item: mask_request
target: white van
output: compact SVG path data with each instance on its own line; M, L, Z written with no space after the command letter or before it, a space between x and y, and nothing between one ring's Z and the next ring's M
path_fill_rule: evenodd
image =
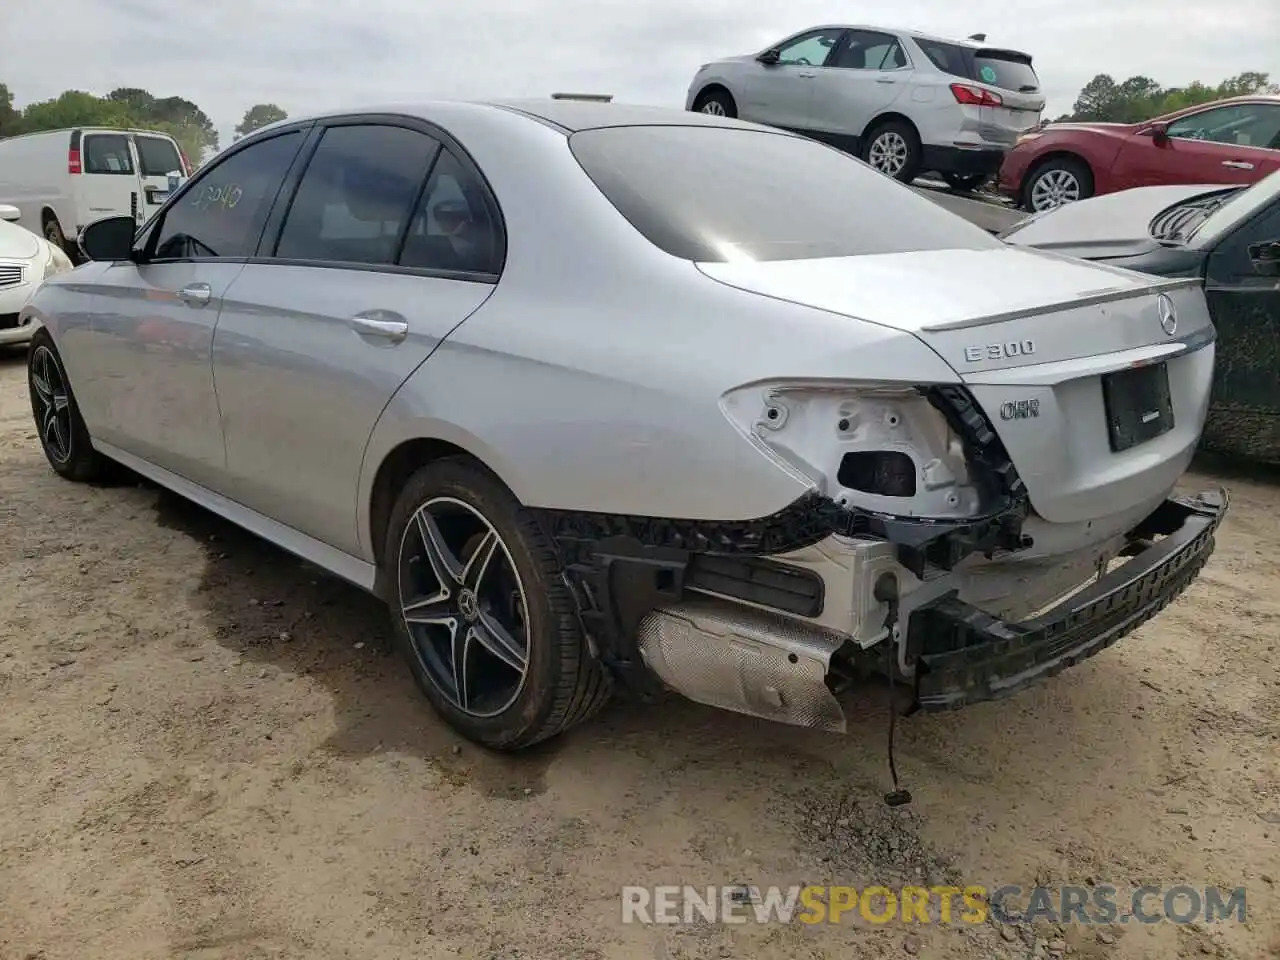
M100 128L76 128L34 133L0 140L0 202L18 207L21 225L78 257L77 239L84 226L108 216L132 215L141 226L191 172L185 156L173 137L153 131Z

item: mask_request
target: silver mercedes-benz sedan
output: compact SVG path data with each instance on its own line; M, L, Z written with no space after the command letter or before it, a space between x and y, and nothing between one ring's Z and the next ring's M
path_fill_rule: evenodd
M93 223L79 238L89 263L46 282L26 309L41 322L30 352L30 395L45 454L57 474L85 482L117 462L388 601L407 660L431 703L467 738L512 750L554 735L595 712L618 682L645 696L666 687L719 708L842 732L840 692L866 670L888 673L926 710L1003 696L1095 653L1158 612L1198 575L1227 506L1225 491L1174 497L1206 415L1215 339L1201 287L1010 247L837 150L795 135L730 119L606 103L533 101L385 106L280 123L243 138L204 167L138 232L129 217Z

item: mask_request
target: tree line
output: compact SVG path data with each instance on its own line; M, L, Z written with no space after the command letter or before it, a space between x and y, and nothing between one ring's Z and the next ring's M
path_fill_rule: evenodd
M0 83L0 138L49 130L81 126L146 129L168 133L177 141L192 164L198 165L207 153L219 150L219 135L211 119L194 102L178 96L159 97L146 90L138 88L118 88L103 96L77 90L68 90L53 99L31 103L20 109L15 107L12 94L4 83ZM237 139L265 125L287 118L287 113L276 104L264 103L251 106L234 130Z
M159 97L141 88L118 88L103 96L71 89L55 98L16 108L7 86L0 82L0 138L45 130L79 126L128 127L158 130L172 135L191 162L197 165L206 154L219 150L219 136L212 121L195 103L178 96ZM1195 82L1182 87L1165 87L1142 74L1117 83L1110 74L1098 74L1081 90L1070 113L1059 116L1055 122L1076 121L1140 122L1181 109L1228 97L1260 93L1280 93L1280 85L1272 84L1268 73L1246 71L1215 84ZM285 111L273 103L251 105L234 131L237 139L267 124L288 118Z
M1150 77L1138 75L1117 83L1110 74L1098 74L1081 90L1071 112L1057 118L1056 122L1083 121L1132 123L1141 122L1186 108L1230 97L1263 93L1280 94L1280 85L1272 84L1267 73L1248 71L1229 78L1215 85L1194 82L1184 87L1164 87Z

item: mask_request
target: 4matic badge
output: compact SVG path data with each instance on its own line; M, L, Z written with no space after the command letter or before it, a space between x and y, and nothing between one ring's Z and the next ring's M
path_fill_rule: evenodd
M1039 400L1034 398L1025 400L1007 401L1000 405L1000 416L1003 421L1033 418L1038 418Z

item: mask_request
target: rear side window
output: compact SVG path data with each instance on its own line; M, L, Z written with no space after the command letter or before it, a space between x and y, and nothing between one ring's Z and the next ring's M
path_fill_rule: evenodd
M118 134L92 134L84 137L83 158L83 170L84 174L133 175L134 171L128 135Z
M302 143L302 132L292 131L250 145L221 160L215 159L165 213L156 234L152 259L223 258L245 258L253 255L267 214Z
M790 260L952 248L985 249L1003 246L993 236L846 154L808 139L785 134L720 127L635 126L580 131L569 139L570 148L594 184L643 235L665 252L684 259L707 262Z
M183 173L183 166L178 152L172 141L159 137L138 135L134 138L139 158L142 176L164 176L171 172Z
M417 131L390 125L363 124L332 127L326 131L307 167L287 214L275 255L279 258L367 264L395 264L399 247L429 167L440 147L435 139Z
M443 149L434 167L404 244L399 262L401 266L472 274L497 275L501 272L504 255L503 236L497 209L487 189L475 174L447 149Z

